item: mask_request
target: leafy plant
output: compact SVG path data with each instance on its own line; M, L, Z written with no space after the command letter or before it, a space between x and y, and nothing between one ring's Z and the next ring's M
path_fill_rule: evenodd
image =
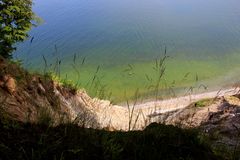
M6 58L10 58L12 53L16 48L13 46L16 42L20 42L26 39L28 36L27 32L30 30L33 25L34 25L32 19L33 21L34 14L32 11L32 0L0 0L0 55L1 55Z

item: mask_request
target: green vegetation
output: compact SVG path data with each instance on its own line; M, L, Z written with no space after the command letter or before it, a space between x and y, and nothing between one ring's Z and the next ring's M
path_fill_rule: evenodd
M24 124L17 122L12 122L0 121L0 159L9 160L14 159L18 160L27 159L37 160L44 159L55 159L60 160L69 159L116 159L114 160L121 159L163 159L167 160L188 159L193 159L198 160L207 159L212 160L221 158L214 155L209 147L201 142L196 131L192 130L186 130L171 126L152 124L143 131L136 131L126 132L116 131L112 132L101 130L89 129L85 129L73 124L65 124L54 127L50 127L43 124L33 125L35 124Z
M20 42L26 39L27 35L27 33L31 28L32 24L32 20L34 15L32 11L32 0L0 0L0 55L1 55L6 58L10 58L12 53L15 49L15 47L13 46L16 42Z
M195 102L194 106L195 104L195 107L203 107L211 105L214 101L214 99L205 99Z
M74 90L76 91L78 88L77 84L68 79L63 79L56 75L56 74L52 72L48 72L44 74L44 79L48 79L49 81L49 79L54 81L55 82L60 83L58 84L64 87L69 89Z

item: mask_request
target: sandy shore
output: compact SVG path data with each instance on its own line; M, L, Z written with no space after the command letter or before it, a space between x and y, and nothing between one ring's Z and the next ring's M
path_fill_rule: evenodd
M172 111L174 110L183 108L194 102L204 99L211 98L215 98L223 96L228 96L240 93L240 88L228 88L230 89L226 89L215 91L207 92L199 94L193 94L191 95L174 98L163 100L152 101L139 104L135 105L135 109L137 110L141 110L140 109L144 111L149 110L148 112L162 113Z

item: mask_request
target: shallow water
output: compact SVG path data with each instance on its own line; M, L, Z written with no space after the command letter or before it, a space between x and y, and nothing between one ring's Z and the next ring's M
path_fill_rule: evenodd
M167 49L167 55L171 57L166 61L166 74L161 84L162 88L181 88L199 85L203 83L207 85L220 87L219 84L228 84L236 82L239 77L237 70L240 57L240 1L236 0L153 0L146 1L142 0L123 0L119 1L109 0L93 0L89 1L83 0L35 0L34 10L45 22L39 26L32 29L30 35L35 38L31 44L30 39L19 45L15 55L16 57L24 60L24 64L27 68L40 71L44 70L44 62L42 56L46 57L49 68L57 60L61 60L60 71L60 75L80 84L81 87L85 87L93 95L102 94L100 90L109 91L100 97L111 93L114 100L121 101L126 97L132 97L136 89L139 88L141 93L145 95L153 91L149 87L156 77L157 73L154 71L155 59L162 56L166 47ZM97 71L97 78L94 78ZM148 81L153 78L152 82ZM76 58L74 62L74 54Z

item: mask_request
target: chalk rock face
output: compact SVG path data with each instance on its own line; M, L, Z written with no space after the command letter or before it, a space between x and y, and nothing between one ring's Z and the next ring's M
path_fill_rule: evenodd
M6 89L10 94L13 94L16 90L16 82L14 78L12 76L8 75L4 75L0 83L0 85L1 87Z

